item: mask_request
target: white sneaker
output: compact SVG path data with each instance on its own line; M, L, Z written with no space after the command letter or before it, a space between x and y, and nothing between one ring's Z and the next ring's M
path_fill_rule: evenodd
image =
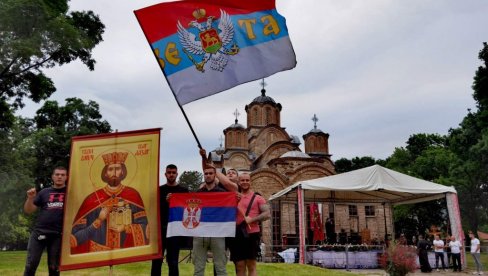
M438 269L435 270L438 272L440 272L440 270Z
M476 272L471 273L474 275L478 275L480 273Z
M484 274L482 270L481 272L478 273L478 275L483 275Z

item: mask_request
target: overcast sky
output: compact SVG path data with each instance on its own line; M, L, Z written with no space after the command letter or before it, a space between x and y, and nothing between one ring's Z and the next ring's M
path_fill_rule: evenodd
M481 64L477 57L484 41L488 41L488 6L485 0L412 0L408 1L376 0L276 0L278 12L285 17L297 60L296 69L278 73L266 79L267 94L282 105L281 122L289 134L301 137L313 128L312 116L317 113L319 128L330 135L329 146L333 160L358 156L388 157L396 147L402 147L412 133L433 133L446 134L449 128L457 127L469 108L474 108L471 85L475 71ZM201 170L197 145L154 58L134 15L133 11L162 1L106 0L71 0L71 10L92 10L99 15L106 27L103 41L92 52L97 63L94 71L90 71L79 61L47 71L58 89L52 98L63 104L65 98L74 97L98 102L103 116L115 130L122 131L163 127L161 143L161 167L174 162L181 170ZM203 147L209 151L219 146L222 130L234 122L233 112L237 108L241 114L238 121L246 126L245 105L261 94L258 80L186 105L184 108ZM19 114L32 117L40 105L29 103Z

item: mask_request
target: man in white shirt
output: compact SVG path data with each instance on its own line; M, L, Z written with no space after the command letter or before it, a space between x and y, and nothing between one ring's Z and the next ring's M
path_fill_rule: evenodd
M483 268L480 259L480 241L477 239L472 231L469 231L469 236L471 239L471 254L473 257L476 265L476 269L477 271L472 273L475 274L482 275L483 273Z
M451 250L451 254L453 266L453 272L459 271L460 273L461 269L461 252L462 246L460 242L461 241L456 240L455 236L453 234L449 243L449 246Z
M433 242L435 255L436 263L436 269L439 273L439 259L440 259L442 263L442 269L443 267L444 271L447 271L445 264L444 257L444 244L443 240L440 239L439 235L435 235L434 237L434 241Z

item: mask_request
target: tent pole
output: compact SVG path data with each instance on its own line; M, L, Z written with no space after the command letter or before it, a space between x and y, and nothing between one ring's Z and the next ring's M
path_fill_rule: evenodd
M448 192L446 195L446 202L451 228L451 235L453 235L462 243L464 243L465 239L464 233L462 228L462 224L459 205L458 198L457 194ZM466 267L466 262L465 257L466 259L465 251L461 249L461 265L464 270Z
M305 264L305 233L306 229L305 225L304 208L304 196L303 191L301 187L301 185L299 185L297 191L298 202L299 214L299 263L301 264Z
M386 203L384 202L381 204L383 205L384 217L385 232L384 239L385 245L388 245L388 240L387 227L386 210Z

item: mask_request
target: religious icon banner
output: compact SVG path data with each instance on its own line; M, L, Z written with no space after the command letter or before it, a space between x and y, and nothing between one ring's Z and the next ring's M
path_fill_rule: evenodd
M185 1L165 2L134 11L136 16L175 97L181 105L221 92L243 83L267 77L281 71L292 69L296 66L296 57L289 37L285 18L279 14L276 9L274 0L248 0L244 1L226 0L187 0Z
M162 256L161 251L158 190L159 184L159 156L160 128L144 130L97 135L73 137L72 141L69 174L63 229L60 270L67 270L110 265L154 259Z

